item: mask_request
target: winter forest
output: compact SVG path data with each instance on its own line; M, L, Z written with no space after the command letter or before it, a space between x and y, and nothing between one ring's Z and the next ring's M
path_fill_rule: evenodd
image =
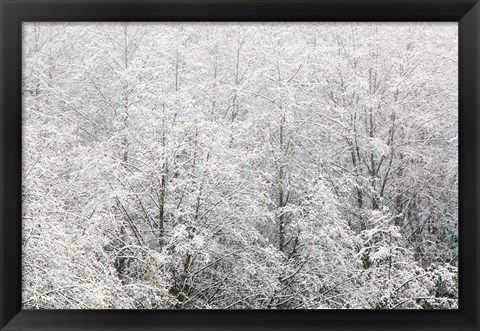
M23 23L23 308L30 309L458 309L457 169L458 100L457 23Z

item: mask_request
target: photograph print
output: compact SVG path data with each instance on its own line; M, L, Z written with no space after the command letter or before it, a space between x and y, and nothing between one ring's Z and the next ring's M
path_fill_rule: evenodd
M22 113L22 309L458 309L458 23L129 23L27 22L23 23Z

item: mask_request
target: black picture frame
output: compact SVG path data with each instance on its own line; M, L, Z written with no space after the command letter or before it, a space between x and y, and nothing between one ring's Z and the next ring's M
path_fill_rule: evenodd
M0 0L1 22L1 78L0 209L1 258L0 263L0 328L5 331L22 330L147 330L275 330L351 329L374 330L389 329L440 330L480 330L480 278L479 185L480 157L479 142L480 4L473 0L385 0L381 1L373 0L195 0L100 0ZM340 310L306 310L284 311L247 310L21 310L21 159L22 153L21 112L22 108L21 87L21 42L22 36L21 23L27 21L423 21L453 21L459 24L459 296L459 310L407 311Z

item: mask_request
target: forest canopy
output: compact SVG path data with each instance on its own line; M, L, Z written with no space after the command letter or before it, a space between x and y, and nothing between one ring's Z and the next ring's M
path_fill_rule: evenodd
M23 23L23 273L23 309L458 309L458 75L457 24L449 23Z

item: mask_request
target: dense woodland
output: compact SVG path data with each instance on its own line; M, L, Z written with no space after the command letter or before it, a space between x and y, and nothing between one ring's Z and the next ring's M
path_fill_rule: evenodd
M257 23L24 23L23 66L23 308L226 309L450 309L458 307L457 247L458 194L457 24Z

